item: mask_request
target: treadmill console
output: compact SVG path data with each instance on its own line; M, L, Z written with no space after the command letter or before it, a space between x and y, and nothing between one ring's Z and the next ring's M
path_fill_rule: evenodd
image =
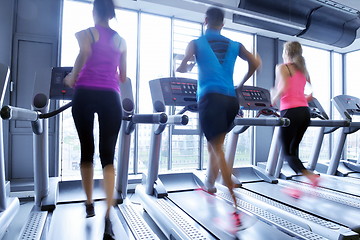
M360 99L356 97L347 95L340 95L338 96L337 96L332 99L337 109L343 118L343 119L347 119L351 120L353 115L360 115Z
M157 101L162 102L166 106L187 106L192 105L197 103L196 95L197 89L197 80L184 78L169 77L171 78L162 78L149 81L151 94L153 99L153 104Z
M72 100L73 95L74 93L74 89L69 87L65 85L63 81L66 76L66 75L70 73L72 69L72 67L54 67L52 70L51 78L50 95L50 99L61 100Z
M266 89L258 87L250 86L243 86L240 93L238 93L239 103L243 110L261 110L265 108L272 108L270 98L270 92Z
M323 120L329 120L329 118L325 111L317 99L313 97L313 99L308 103L310 111L311 118L319 118Z

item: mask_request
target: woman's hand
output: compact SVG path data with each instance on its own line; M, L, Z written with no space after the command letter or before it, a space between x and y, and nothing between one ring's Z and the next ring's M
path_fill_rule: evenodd
M64 78L64 81L65 85L70 86L68 87L73 88L77 79L76 78L75 76L74 78L74 74L70 73Z
M311 102L313 99L313 94L311 93L312 94L305 95L305 97L307 101L307 102Z
M276 106L277 96L277 91L274 87L270 89L270 93L271 103L272 106Z

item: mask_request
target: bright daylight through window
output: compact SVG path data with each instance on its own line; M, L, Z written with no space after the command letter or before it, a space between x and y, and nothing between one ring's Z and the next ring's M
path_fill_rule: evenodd
M179 64L188 42L200 36L203 30L201 23L194 22L140 12L121 9L116 9L116 19L111 21L111 27L117 31L126 41L128 49L127 59L128 63L127 75L132 81L133 91L136 103L136 112L141 113L153 113L149 86L149 81L153 79L172 76L197 79L197 66L189 73L178 73L174 71ZM197 113L186 112L190 119L188 126L170 127L164 131L160 161L160 172L170 171L200 169L206 168L208 159L206 141L199 133L199 129ZM330 98L341 93L342 86L341 77L341 54L333 53L333 88L331 84L330 77L331 56L329 51L306 46L303 46L304 57L311 77L313 93L330 115ZM78 50L78 45L74 35L78 31L93 26L91 11L92 5L86 2L70 1L64 1L62 32L61 59L61 66L73 66ZM79 171L80 147L70 111L66 111L60 117L60 162L61 176L65 179L80 178ZM130 163L129 174L140 173L147 169L147 164L149 156L149 148L152 129L152 125L138 125L132 137L130 155ZM252 127L240 136L235 159L235 166L252 163L252 142L253 136ZM222 32L225 36L242 43L248 51L253 51L254 41L254 35L224 28ZM301 144L300 155L305 161L309 157L313 141L317 129L309 128ZM348 84L347 93L356 95L353 91L357 83L356 78L359 74L356 67L349 64L346 71ZM359 146L358 134L354 134L349 137L347 154L353 158L360 156L355 146ZM234 82L237 85L247 70L247 65L239 58L235 65ZM320 159L328 159L331 153L330 144L332 139L329 135L324 138ZM101 166L96 151L95 156L97 177L101 175ZM359 52L347 54L348 59L359 58ZM166 109L168 114L179 112L180 107ZM252 85L252 78L245 84ZM97 137L97 126L93 133ZM253 116L245 111L245 116ZM349 59L348 63L357 62ZM118 157L115 153L115 162Z
M191 73L185 74L175 73L174 69L179 65L179 59L175 56L184 54L187 43L201 35L202 24L168 17L133 11L117 9L116 14L116 19L111 21L111 27L117 31L126 41L128 49L128 76L132 81L134 95L137 100L136 109L137 113L153 113L149 88L149 81L156 78L175 76L197 79L197 70L196 65ZM168 128L163 134L163 141L160 160L160 171L195 169L206 167L208 156L204 156L202 166L200 166L200 152L202 148L206 148L206 144L200 146L200 139L197 113L186 112L190 119L188 126ZM64 1L63 15L61 57L61 66L73 66L78 50L78 45L74 35L78 31L93 26L93 20L91 14L91 4L74 1ZM70 111L66 111L61 117L60 162L61 176L66 179L80 178L79 171L80 147ZM148 125L138 125L132 141L129 173L140 173L146 170L149 156L149 149L152 127ZM240 137L243 144L239 144L235 165L251 163L251 141L245 140L251 138L251 130ZM252 51L254 39L253 35L242 33L224 28L223 34L243 44L248 50ZM246 71L248 67L239 60L236 64L234 79L236 85ZM99 154L95 151L96 175L101 177L101 166L98 160ZM167 113L178 113L179 108L171 109L167 108ZM94 127L94 134L97 140L97 127ZM115 162L117 157L117 153L115 153ZM250 79L247 84L252 84ZM152 28L155 24L158 28Z

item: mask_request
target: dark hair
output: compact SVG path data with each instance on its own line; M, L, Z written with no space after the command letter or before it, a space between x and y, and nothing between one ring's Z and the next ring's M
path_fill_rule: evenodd
M114 0L94 0L94 1L93 5L99 18L102 20L109 20L115 17L115 7L113 1Z
M218 27L222 25L224 20L224 11L219 8L214 7L210 7L206 12L207 22L208 20L208 25L211 27Z

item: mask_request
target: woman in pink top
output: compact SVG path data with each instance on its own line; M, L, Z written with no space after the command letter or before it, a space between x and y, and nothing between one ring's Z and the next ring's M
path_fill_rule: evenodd
M110 210L113 205L113 196L115 175L113 162L114 158L115 147L122 119L122 108L119 93L119 81L126 82L126 45L124 40L113 30L109 26L109 20L115 17L115 8L112 0L94 0L93 15L95 26L75 33L80 47L80 51L77 57L72 71L64 80L67 85L75 88L75 92L72 102L72 111L73 117L80 141L81 151L81 156L80 165L83 187L87 197L85 204L86 208L86 217L91 217L95 216L95 211L92 197L93 187L93 172L94 138L93 134L94 114L97 113L99 124L99 149L104 178L104 184L107 201L107 210L105 216L105 226L104 239L113 239L114 235L110 218Z
M299 146L304 134L310 123L310 112L308 106L308 101L312 99L312 94L306 96L304 93L305 86L307 82L310 84L310 78L305 64L305 60L302 55L302 48L300 43L295 41L296 42L287 42L284 44L283 57L284 64L278 65L276 68L276 88L272 90L272 102L273 106L280 97L280 106L281 116L290 119L290 125L287 127L282 127L280 131L280 135L282 143L283 154L289 165L295 172L300 173L308 177L312 184L316 187L318 180L318 176L307 170L302 163L298 156Z

